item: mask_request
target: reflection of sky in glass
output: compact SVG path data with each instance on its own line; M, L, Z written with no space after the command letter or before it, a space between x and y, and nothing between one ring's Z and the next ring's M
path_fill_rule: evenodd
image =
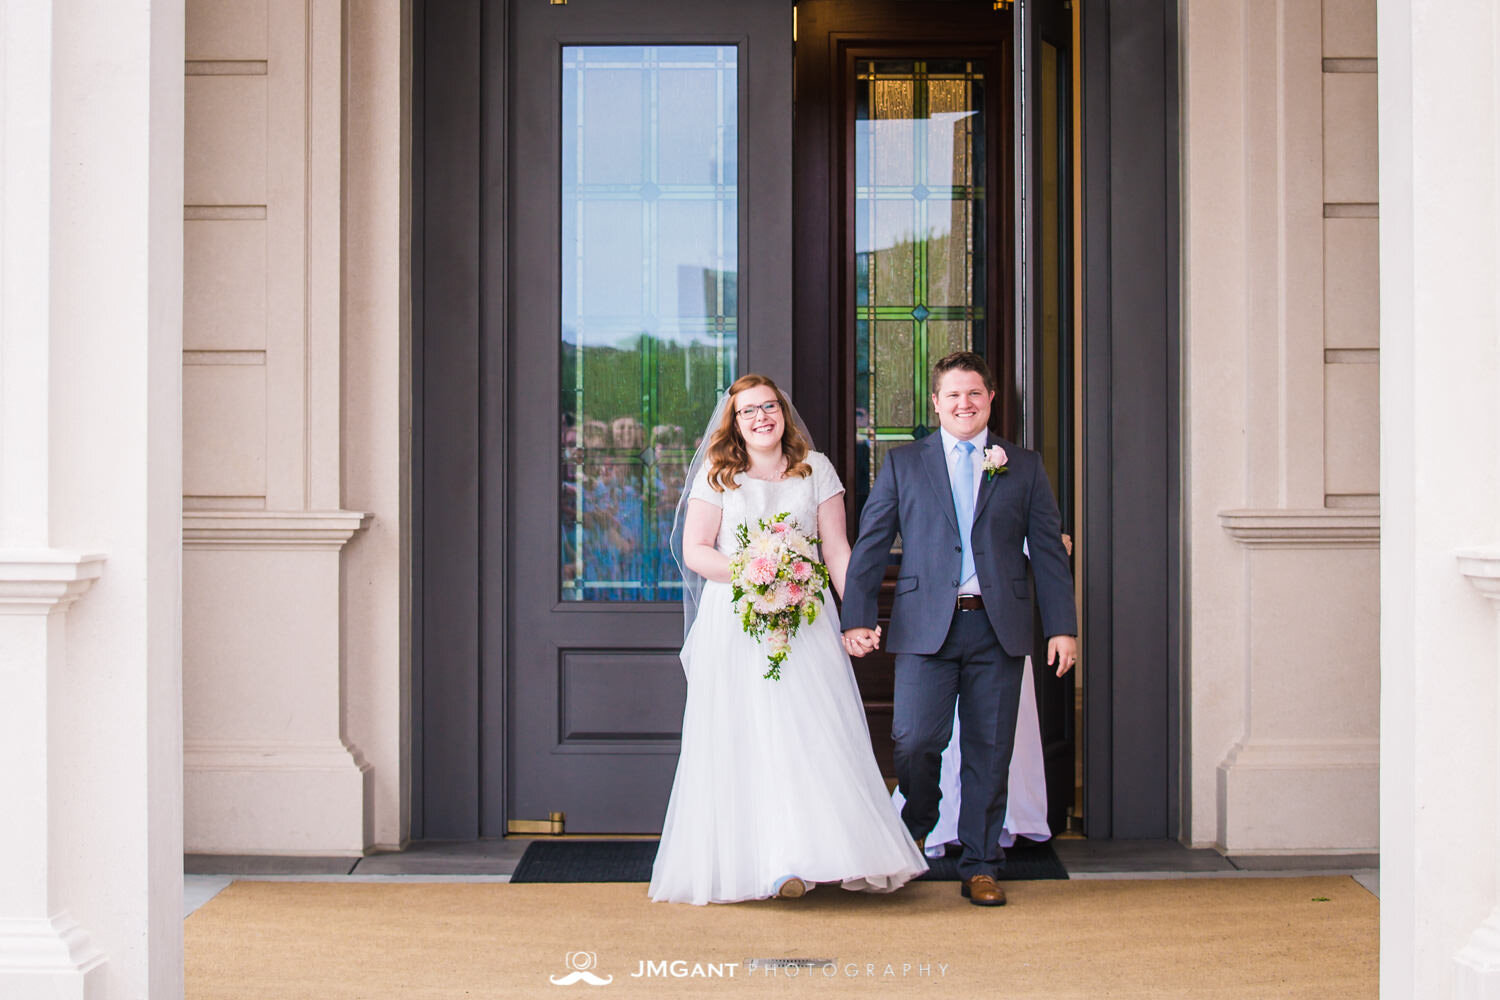
M984 349L984 79L981 65L968 60L911 60L860 60L856 67L854 197L855 235L855 505L858 512L889 447L926 435L937 424L926 402L931 364L954 349Z
M666 547L685 468L720 391L735 378L737 343L737 50L732 46L570 46L563 49L561 183L561 595L564 600L643 601L680 599L680 580Z
M966 148L969 141L967 133L961 138L955 135L960 123L980 113L974 110L935 112L925 119L861 120L856 122L856 184L868 188L872 148L886 149L898 144L909 148L911 135L923 132L927 155L922 183L929 192L946 192L969 183L968 177L957 177L960 161L954 157L955 146ZM892 170L882 171L881 180L902 189L892 197L888 191L875 195L891 197L895 203L876 212L875 235L871 235L872 224L865 211L856 214L856 252L885 250L913 240L915 233L909 193L913 181L907 170L901 170L903 183L897 183ZM925 239L942 239L951 232L952 218L934 212L925 225Z
M732 327L737 308L737 50L722 46L576 46L564 48L562 183L562 330L565 341L621 344L643 333L678 342L715 342Z

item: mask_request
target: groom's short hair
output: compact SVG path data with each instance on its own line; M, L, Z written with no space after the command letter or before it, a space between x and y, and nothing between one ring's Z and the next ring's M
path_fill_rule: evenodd
M950 371L959 370L971 371L980 375L987 390L991 392L995 392L995 385L989 368L983 357L971 351L957 351L945 356L934 364L932 383L934 393L941 382L943 375Z

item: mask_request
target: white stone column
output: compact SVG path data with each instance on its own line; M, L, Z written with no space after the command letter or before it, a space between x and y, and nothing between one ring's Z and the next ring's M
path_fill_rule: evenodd
M0 998L171 998L182 993L180 586L181 348L182 4L171 0L0 0L0 762L0 857Z
M1379 12L1380 89L1381 405L1381 995L1395 997L1494 996L1480 956L1495 953L1486 940L1500 892L1500 710L1494 609L1460 572L1454 553L1500 543L1500 300L1495 279L1500 263L1500 12L1490 0L1380 0Z
M1500 996L1500 887L1496 887L1495 904L1488 916L1470 936L1455 958L1455 996L1464 1000L1497 1000ZM1495 655L1492 667L1500 677L1500 545L1488 548L1462 550L1457 553L1459 569L1480 592L1491 601L1496 613L1496 632ZM1500 836L1493 845L1494 858L1500 863ZM1500 803L1500 788L1490 790ZM1491 749L1500 755L1500 740ZM1496 705L1496 717L1500 719L1500 705ZM1500 766L1496 766L1496 774L1500 776ZM1496 834L1500 835L1500 825L1496 826Z

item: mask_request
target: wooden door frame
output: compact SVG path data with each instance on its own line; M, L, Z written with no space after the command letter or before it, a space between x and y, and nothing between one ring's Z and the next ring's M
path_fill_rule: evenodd
M1177 3L1173 0L1143 0L1122 6L1105 0L1073 0L1082 4L1082 69L1084 269L1084 506L1080 511L1086 692L1086 832L1092 837L1176 837L1190 805L1186 790L1188 730L1181 582L1185 556L1180 541ZM504 308L505 288L481 281L496 263L481 259L480 206L504 205L507 191L503 129L484 129L484 107L507 108L506 60L484 54L507 51L505 0L413 0L412 437L411 835L415 840L476 838L481 796L504 791L482 787L479 766L481 701L498 693L481 689L481 649L500 641L504 594L487 592L480 607L480 439L504 410L503 351L482 351L484 317ZM828 217L827 201L797 205L795 241L803 241L802 219ZM1154 733L1147 754L1123 739L1141 732ZM503 473L486 481L487 495L504 497ZM804 349L792 348L790 370L806 372ZM504 548L484 550L484 560L504 560ZM766 368L777 359L751 356L748 364ZM485 383L500 386L501 398L485 398Z
M1083 248L1083 506L1079 513L1083 583L1081 670L1085 670L1085 831L1089 837L1132 839L1182 836L1187 802L1188 751L1181 581L1186 554L1180 531L1180 329L1177 2L1169 0L1111 4L1109 0L1073 0L1081 5L1082 122Z
M413 0L412 365L412 585L410 839L469 840L479 837L480 655L481 625L479 573L480 513L479 481L481 300L479 237L481 193L481 104L485 73L481 4ZM503 22L488 29L504 45Z

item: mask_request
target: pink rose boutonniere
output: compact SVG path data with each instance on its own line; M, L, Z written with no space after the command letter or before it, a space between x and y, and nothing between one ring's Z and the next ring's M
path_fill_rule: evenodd
M987 479L992 478L996 475L1008 472L1008 457L1003 447L996 445L985 449L982 467Z

